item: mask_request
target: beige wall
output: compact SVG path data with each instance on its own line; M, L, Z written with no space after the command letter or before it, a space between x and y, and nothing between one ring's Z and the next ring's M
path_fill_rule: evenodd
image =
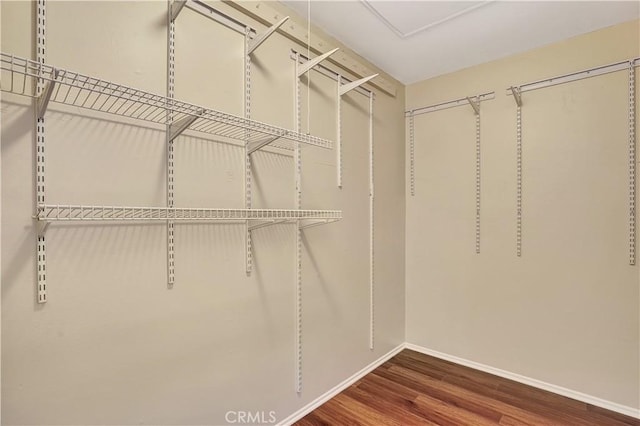
M459 107L416 117L416 196L407 198L407 342L638 409L640 400L639 307L639 267L628 265L628 95L626 71L523 94L523 257L516 257L516 110L513 98L505 95L506 87L639 56L639 21L633 21L529 52L407 86L407 110L495 89L496 99L482 103L482 253L476 256L474 243L475 191L474 117L471 107Z
M231 225L176 224L176 283L172 291L166 288L166 227L162 225L52 225L47 232L48 304L35 304L35 263L32 189L33 111L26 100L4 94L2 109L2 424L223 424L226 410L274 411L281 420L404 341L404 90L400 85L396 99L379 92L375 100L376 188L376 350L369 351L368 228L368 99L350 93L343 103L344 155L344 190L336 187L335 152L311 147L303 148L303 208L343 209L343 221L305 231L303 254L303 393L294 392L294 332L295 326L294 231L291 225L274 226L254 232L255 273L245 277L243 227ZM52 104L47 114L47 202L157 206L165 203L164 130L144 123L124 124L116 117L90 118L85 111ZM47 63L158 93L166 91L166 2L48 2ZM240 114L242 109L242 37L186 9L176 23L176 96L180 99ZM243 159L240 147L206 141L190 134L176 141L176 204L180 206L243 207ZM293 66L288 50L296 44L277 34L258 51L253 69L253 118L292 129ZM293 164L291 156L262 151L254 156L254 207L293 208ZM29 57L33 51L33 7L27 2L2 2L2 51ZM335 82L314 72L311 85L312 133L335 140ZM238 14L241 19L262 30L263 26Z

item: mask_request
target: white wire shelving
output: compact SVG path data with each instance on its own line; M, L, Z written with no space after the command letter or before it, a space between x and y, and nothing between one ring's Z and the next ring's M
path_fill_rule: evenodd
M156 207L104 206L78 205L47 204L38 206L35 217L38 221L47 223L56 222L101 221L204 221L224 223L243 223L250 220L254 227L270 224L305 221L305 226L333 222L342 219L342 212L334 210L298 210L276 209L240 209L218 208L180 208Z
M193 131L238 141L247 142L251 153L279 140L286 140L329 149L333 148L333 141L260 122L188 103L127 86L92 77L5 53L0 53L2 77L1 81L2 91L35 98L35 88L38 80L45 82L46 88L41 96L37 97L38 115L42 117L48 104L52 102L159 124L172 126L171 137L174 138L187 129ZM169 115L173 117L172 121L168 122Z
M329 140L218 111L127 86L55 67L47 64L0 52L0 91L34 99L35 113L38 123L37 129L44 133L44 118L49 104L55 103L155 124L166 127L168 141L173 142L179 135L188 130L213 136L212 141L230 141L246 146L247 156L269 145L277 148L292 149L294 145L303 144L329 149L333 148L333 142ZM44 196L38 196L34 216L38 226L38 304L47 302L45 279L45 232L51 223L80 222L165 222L169 224L176 222L203 222L223 224L245 224L249 231L280 223L293 223L300 229L331 223L342 219L342 211L329 210L226 208L149 207L50 204L44 203ZM44 149L38 145L37 170L44 172ZM38 175L37 189L44 191L44 176Z

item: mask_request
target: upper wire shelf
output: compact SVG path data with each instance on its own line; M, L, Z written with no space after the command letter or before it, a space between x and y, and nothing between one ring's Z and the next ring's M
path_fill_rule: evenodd
M332 141L318 137L225 113L119 84L69 71L16 56L0 52L2 77L0 83L2 91L35 98L35 89L38 78L44 80L49 89L44 91L48 97L43 103L54 102L86 109L180 128L177 134L186 129L248 143L251 152L282 139L329 149L333 146Z
M271 224L301 222L301 227L306 227L338 221L342 218L342 212L335 210L303 210L269 209L187 208L111 206L72 205L48 204L38 206L35 218L41 223L95 221L183 221L187 222L200 221L224 223L243 223L249 220L252 229L259 228Z

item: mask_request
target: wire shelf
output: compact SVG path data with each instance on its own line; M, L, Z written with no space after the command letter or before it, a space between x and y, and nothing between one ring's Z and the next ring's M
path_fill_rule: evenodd
M260 222L268 221L289 222L301 220L309 220L331 222L342 219L342 212L334 210L296 210L274 209L234 209L145 207L71 205L39 205L35 219L42 222L113 221L210 221L227 223L231 222L252 221Z
M80 74L5 53L0 53L0 58L2 75L0 81L2 91L35 98L35 89L37 81L41 79L49 84L54 84L49 101L72 106L164 125L175 123L197 117L188 127L189 130L245 142L260 147L272 144L282 148L281 139L331 149L333 145L332 141L311 135L303 134L287 129L221 112L119 84ZM173 121L169 123L169 111L172 112Z

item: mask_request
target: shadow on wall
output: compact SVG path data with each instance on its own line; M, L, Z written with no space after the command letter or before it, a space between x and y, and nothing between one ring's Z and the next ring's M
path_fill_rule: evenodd
M8 101L3 98L0 108L0 112L2 116L2 129L3 133L2 150L6 149L12 144L19 140L24 136L32 132L34 116L33 110L29 103L20 103Z

